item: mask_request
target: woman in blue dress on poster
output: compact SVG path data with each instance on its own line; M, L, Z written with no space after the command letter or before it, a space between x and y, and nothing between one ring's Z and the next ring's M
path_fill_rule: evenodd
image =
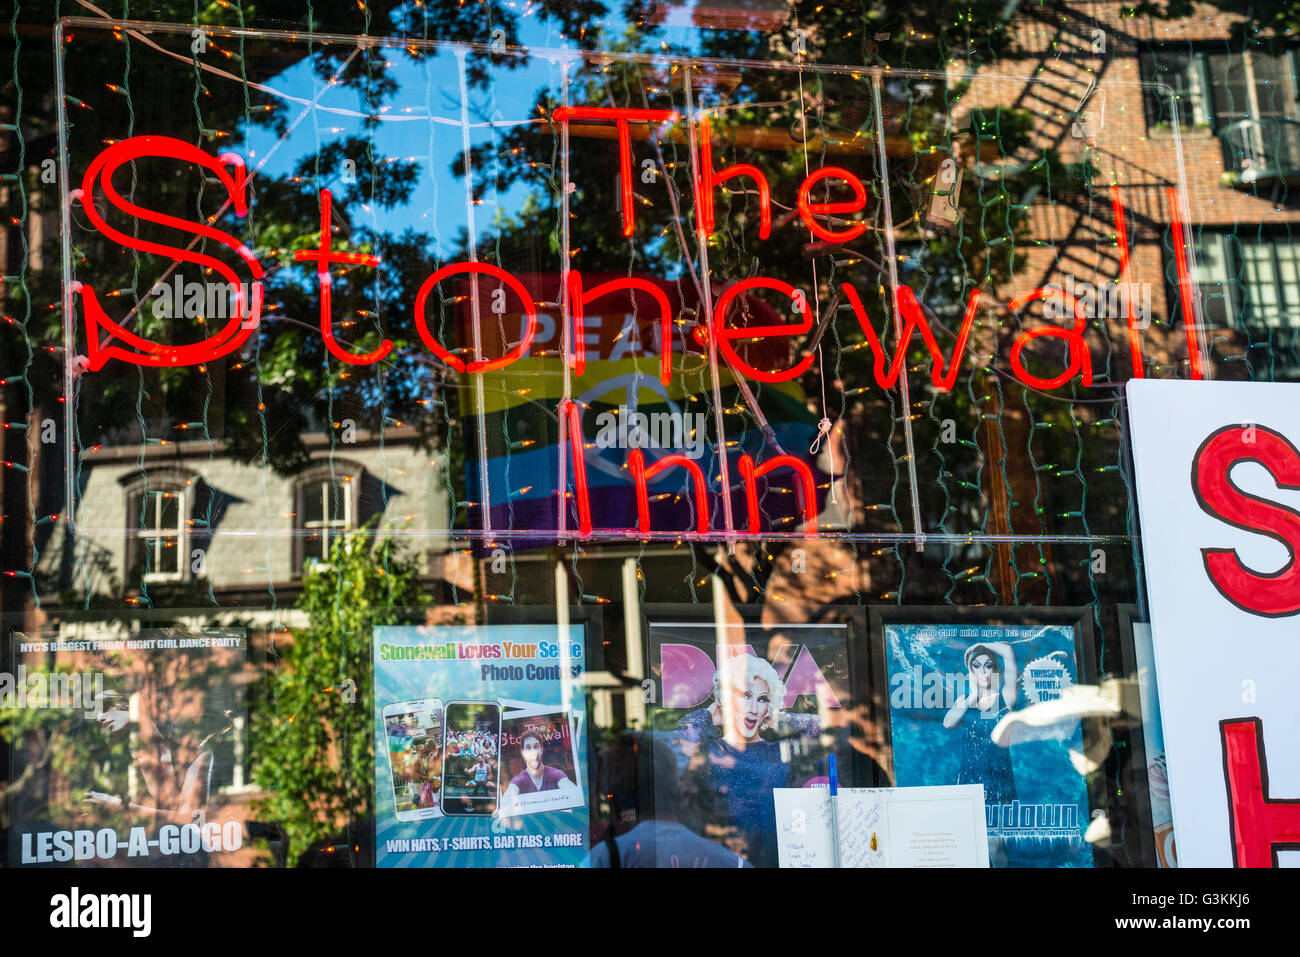
M973 644L965 651L964 660L968 675L968 690L945 715L942 726L947 729L960 729L962 736L961 761L957 784L984 784L986 804L1006 804L1016 799L1016 790L1009 750L994 743L991 733L997 724L1016 705L1018 673L1013 650L1005 641Z
M818 737L822 724L816 716L781 712L787 689L769 662L748 653L728 658L715 673L713 702L706 708L690 712L679 721L673 738L679 753L687 759L700 804L713 803L712 813L704 815L710 823L734 826L743 845L743 856L756 867L776 863L776 828L772 789L790 786L790 767L782 755L782 740Z

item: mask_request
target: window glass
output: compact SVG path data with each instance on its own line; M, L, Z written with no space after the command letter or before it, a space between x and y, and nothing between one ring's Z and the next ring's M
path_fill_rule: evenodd
M1216 53L1209 55L1208 60L1215 124L1219 128L1241 120L1252 115L1253 111L1245 57L1237 54Z
M351 483L346 479L341 477L320 479L307 483L301 490L304 509L302 519L304 562L327 561L340 532L352 527Z
M1283 236L1265 234L1248 237L1205 233L1197 243L1198 271L1203 304L1208 316L1217 323L1266 328L1293 328L1296 324L1294 306L1300 302L1299 241Z
M0 375L4 415L0 667L89 680L91 706L0 711L8 860L20 866L58 864L54 833L106 830L104 866L396 867L1169 866L1177 861L1161 715L1128 401L1136 380L1287 380L1299 377L1300 255L1293 62L1234 40L1228 21L1185 22L1165 44L1119 9L1087 18L1013 5L925 24L887 5L712 1L708 4L320 3L299 23L238 3L172 11L156 22L95 20L21 22L23 42L0 57L24 83L3 131L20 172L8 173ZM830 784L844 788L847 844L828 842Z
M1147 114L1148 126L1156 127L1167 126L1173 122L1171 103L1177 103L1178 121L1184 128L1207 122L1207 107L1201 72L1203 56L1197 53L1162 53L1146 53L1141 56L1140 63L1143 82L1162 84L1172 90L1172 97L1150 88L1144 94Z
M181 574L184 563L181 544L185 529L182 523L185 495L184 491L149 489L134 498L135 514L139 516L139 525L132 535L131 551L133 558L128 563L127 573L143 574L147 578L175 578Z
M1234 303L1238 288L1237 277L1229 271L1226 238L1215 232L1198 237L1196 247L1199 291L1207 321L1218 326L1226 325L1234 319Z

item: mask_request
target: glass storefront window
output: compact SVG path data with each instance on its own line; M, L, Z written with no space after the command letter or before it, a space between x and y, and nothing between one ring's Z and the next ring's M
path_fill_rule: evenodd
M135 5L120 19L19 9L10 56L25 95L0 108L6 163L4 416L0 665L11 685L1 717L8 864L176 867L1149 867L1229 860L1174 817L1190 719L1168 703L1170 601L1147 536L1173 534L1155 487L1256 541L1213 539L1186 578L1260 617L1293 615L1283 552L1291 548L1287 426L1242 418L1294 376L1300 287L1290 190L1295 51L1229 49L1226 19L1181 42L1152 39L1118 3L1059 18L1003 5L932 24L830 4L602 5L421 3L291 11ZM1215 391L1253 452L1232 449L1149 417L1182 384ZM1146 451L1159 442L1192 459L1170 480Z

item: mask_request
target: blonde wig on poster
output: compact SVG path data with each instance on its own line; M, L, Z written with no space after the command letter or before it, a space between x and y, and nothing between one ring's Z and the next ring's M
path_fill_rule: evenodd
M760 679L767 684L772 703L771 710L761 729L770 728L776 721L786 696L785 684L768 661L750 654L741 654L728 658L715 672L713 680L713 691L714 701L709 710L720 723L722 716L720 710L728 688L747 688L754 679Z

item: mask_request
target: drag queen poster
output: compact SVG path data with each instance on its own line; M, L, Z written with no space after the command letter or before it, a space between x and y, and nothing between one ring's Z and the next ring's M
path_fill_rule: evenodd
M981 783L984 787L992 867L1094 866L1091 846L1083 839L1090 820L1086 781L1070 757L1084 752L1082 721L1057 705L1064 691L1081 683L1078 622L1019 624L969 621L965 623L926 623L911 609L912 620L877 621L883 640L895 782L898 787Z
M655 737L667 745L655 754L673 754L673 765L654 761L654 816L660 822L672 820L717 846L715 855L702 854L695 844L679 866L710 866L701 860L737 860L755 867L778 865L773 789L825 785L829 754L838 753L843 785L850 766L846 720L841 717L849 701L849 624L775 625L651 621L648 645L650 673L656 679L649 716ZM672 849L661 849L664 860L673 859Z

